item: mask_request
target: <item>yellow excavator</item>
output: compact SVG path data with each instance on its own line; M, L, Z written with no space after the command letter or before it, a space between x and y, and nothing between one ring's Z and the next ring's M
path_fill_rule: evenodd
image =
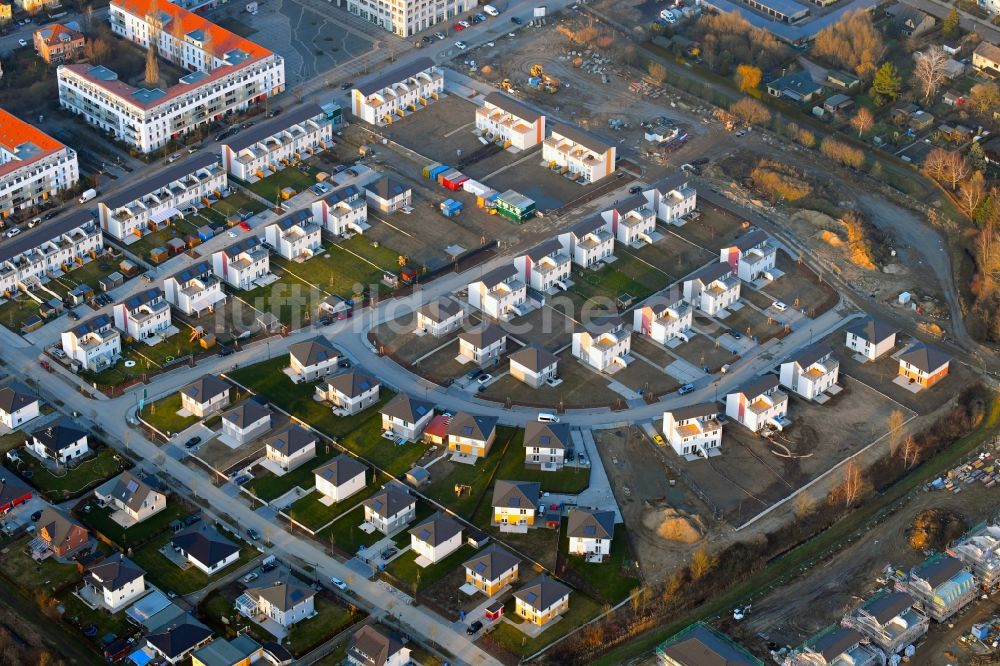
M542 64L537 63L532 65L529 71L531 77L539 80L537 87L546 92L552 94L558 92L561 83L553 77L546 74Z

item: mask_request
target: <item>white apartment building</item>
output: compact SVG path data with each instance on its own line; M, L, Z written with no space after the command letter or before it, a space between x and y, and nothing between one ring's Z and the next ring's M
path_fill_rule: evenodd
M0 245L0 294L10 295L19 290L34 290L40 283L48 281L50 275L59 271L67 271L86 263L102 252L104 247L103 235L99 226L88 211L76 211L23 233L15 238L4 240Z
M707 457L718 454L722 438L722 426L718 419L718 408L716 402L709 402L676 409L671 411L664 412L663 421L664 437L678 455Z
M652 188L643 192L643 195L659 221L669 224L678 224L684 216L694 212L697 202L697 196L696 189L689 184L687 173L682 173L667 178L657 184Z
M433 61L427 57L421 57L407 64L389 70L372 81L352 90L352 114L358 118L373 125L385 125L437 100L444 89L444 74L442 69L434 65ZM402 3L406 0L394 0Z
M573 263L585 268L594 266L603 260L613 255L615 236L609 231L608 224L601 215L594 215L579 222L568 230L559 235L559 241L564 252L570 256Z
M170 305L166 300L162 290L154 287L135 294L113 308L115 327L133 339L153 344L178 331L172 326Z
M321 227L313 221L313 214L307 209L301 209L264 227L265 241L278 255L286 259L301 262L309 259L322 249L321 234Z
M680 298L674 298L664 293L652 296L633 311L633 330L661 344L665 345L675 338L679 338L683 342L689 341L690 337L688 333L693 323L693 308L684 300Z
M482 324L459 334L459 352L462 357L481 367L497 363L506 348L507 337L505 331L498 326L491 324Z
M228 172L241 180L252 183L257 181L333 146L333 126L322 109L316 103L308 103L284 112L276 117L239 133L222 144L221 149L223 163Z
M814 400L836 384L839 374L839 362L832 355L832 349L827 345L820 342L802 350L794 357L780 366L780 384L808 400Z
M214 252L212 256L213 270L216 275L236 289L246 290L254 288L256 281L269 275L269 253L257 236L249 236L233 244L222 250Z
M513 266L509 265L500 267L485 274L476 281L469 284L468 291L468 300L470 305L481 310L485 314L496 319L506 319L523 314L521 307L526 299L526 285L518 277L518 270Z
M779 389L779 378L771 373L758 378L726 396L726 416L743 425L754 432L758 432L768 426L781 430L787 424L788 396Z
M121 335L114 327L112 318L102 313L79 324L61 335L62 348L68 358L82 369L97 373L111 366L119 359L122 349Z
M556 167L576 178L583 183L592 183L612 174L615 170L616 158L616 148L589 133L568 125L560 124L553 127L551 135L543 141L543 161L552 168Z
M683 282L683 294L685 299L707 315L713 316L723 309L738 301L740 297L741 281L733 272L729 263L722 262L704 267Z
M629 197L617 204L612 208L602 212L601 216L617 242L631 247L653 242L652 234L655 232L656 216L654 208L648 204L645 196L641 193Z
M549 292L557 288L557 282L565 289L571 273L571 259L563 250L561 243L556 239L551 239L543 242L514 259L514 264L517 270L519 280L534 289L544 292Z
M737 276L743 281L750 282L763 278L769 280L776 263L777 249L771 242L770 236L764 230L756 229L738 238L732 246L720 248L720 262L726 262Z
M363 234L370 226L367 222L367 199L363 190L355 185L348 185L332 192L312 204L313 220L332 236L342 236L349 232Z
M583 330L574 333L572 339L572 354L597 370L610 373L626 367L628 361L627 357L631 349L631 332L625 322L620 317L612 316L595 319L585 325Z
M81 64L61 65L57 71L60 105L141 152L148 153L202 125L222 120L230 113L244 110L282 92L285 86L284 61L280 56L209 21L203 17L164 0L114 0L110 6L109 22L114 33L147 49L155 38L158 56L189 72L168 89L134 87L120 80L115 72L102 65Z
M489 139L504 146L525 150L541 143L545 138L545 116L530 108L520 102L498 92L492 92L485 97L483 106L477 108L475 114L476 129Z
M0 216L5 218L20 210L28 209L76 186L79 179L79 170L76 152L38 129L0 108Z
M845 343L847 348L862 356L868 361L873 361L890 352L895 348L896 342L897 329L879 320L869 317L847 329Z
M390 2L379 2L375 0L337 0L337 7L345 7L348 11L401 37L408 37L437 24L451 19L471 10L477 6L475 0L448 0L444 2L433 2L429 0L390 0Z
M120 193L102 200L98 205L99 216L102 230L121 241L133 237L137 238L171 224L174 219L183 216L182 209L208 202L209 197L219 197L227 189L228 183L226 172L218 163L217 157L204 152L167 169L154 176L132 184Z
M164 292L166 300L184 314L190 316L201 316L202 312L211 311L218 305L225 302L227 296L223 290L221 280L215 275L211 264L207 261L200 261L165 279L164 284Z

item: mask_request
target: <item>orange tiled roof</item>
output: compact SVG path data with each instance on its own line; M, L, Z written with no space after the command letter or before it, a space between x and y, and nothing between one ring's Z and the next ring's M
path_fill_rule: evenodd
M48 37L43 38L44 43L49 46L67 42L60 42L58 38L62 34L67 35L71 41L81 40L85 37L80 33L61 24L56 23L44 26L35 30L35 34L47 31L49 32Z
M65 147L64 145L30 124L0 108L0 145L5 150L12 153L20 146L26 143L30 143L37 147L37 151L29 157L15 160L0 166L0 177L11 171L22 167Z
M165 0L113 0L111 4L122 9L131 15L146 17L152 9L170 18L162 24L162 29L170 35L174 32L174 21L180 21L184 34L189 34L200 29L210 38L212 51L217 57L235 49L243 50L253 59L264 57L271 54L269 50L251 41L237 35L208 20L202 16L187 10Z

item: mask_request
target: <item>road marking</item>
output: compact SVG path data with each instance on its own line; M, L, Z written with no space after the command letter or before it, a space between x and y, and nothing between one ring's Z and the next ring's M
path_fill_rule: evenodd
M403 234L408 237L412 238L413 235L400 228L377 216L369 212L369 217L373 218L382 223L388 226L398 232Z

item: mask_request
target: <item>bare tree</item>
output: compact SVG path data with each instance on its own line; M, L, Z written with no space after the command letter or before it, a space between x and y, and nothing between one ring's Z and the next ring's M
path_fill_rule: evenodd
M948 56L939 45L933 45L928 49L916 55L913 76L916 84L922 93L925 102L930 102L945 78L945 67L948 60Z
M157 48L151 37L150 44L146 54L145 77L145 84L152 87L158 85L159 81L159 73L157 55Z
M919 445L911 435L904 440L900 453L902 460L905 469L910 469L918 463L921 451Z
M866 11L854 11L846 14L837 22L825 28L818 33L814 41L813 54L819 58L850 69L862 77L874 71L884 51L884 45L879 31L874 27L871 15Z
M648 74L651 80L658 84L663 83L667 77L667 70L665 66L655 61L650 61L648 67Z
M709 553L704 544L693 553L689 568L692 579L698 580L708 573L717 563L717 558Z
M950 186L952 190L956 189L959 183L970 175L971 167L967 159L957 151L952 151L942 148L935 148L930 151L925 159L923 169L927 175L941 182Z
M985 179L981 171L975 170L969 178L961 182L959 186L959 204L962 209L967 215L972 216L973 214L985 200L987 195Z
M730 112L739 118L748 125L762 125L770 121L771 115L767 107L758 100L748 97L744 97L731 105Z
M762 73L760 68L747 64L740 64L736 70L736 77L738 85L740 91L744 93L750 92L758 87L762 79Z
M851 120L851 124L854 129L857 129L860 137L873 127L875 120L874 116L869 109L861 106Z
M895 455L900 443L902 436L902 428L904 421L904 415L900 410L896 409L891 412L888 418L888 436L890 455Z
M831 494L831 498L835 501L843 501L845 507L849 507L855 503L860 497L862 493L864 485L863 477L857 463L851 460L844 468L841 482L834 488Z

